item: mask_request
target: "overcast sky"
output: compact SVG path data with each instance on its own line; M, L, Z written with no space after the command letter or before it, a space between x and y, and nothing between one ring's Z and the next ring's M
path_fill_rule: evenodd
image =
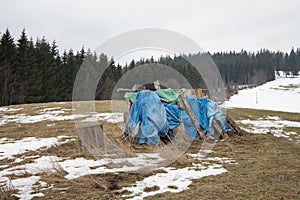
M290 52L292 47L296 48L300 47L300 0L294 0L199 0L191 1L187 0L181 1L169 0L48 0L0 0L0 31L4 32L7 27L15 38L18 38L24 27L28 35L34 38L45 36L48 41L56 40L60 50L69 49L79 50L83 46L92 50L108 39L123 32L143 28L163 28L178 32L187 36L199 44L204 50L212 52L233 50L238 51L243 50L256 51L262 48Z

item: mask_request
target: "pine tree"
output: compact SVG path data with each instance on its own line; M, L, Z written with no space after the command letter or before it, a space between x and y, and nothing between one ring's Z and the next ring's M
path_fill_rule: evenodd
M290 53L288 61L288 65L289 69L293 76L297 75L298 73L298 69L296 59L296 54L294 50L294 49L293 47Z
M14 43L14 41L8 29L7 29L3 35L2 36L0 42L0 95L0 104L1 106L5 105L9 105L12 103L13 95L12 91L14 91L13 84L14 86L16 82L16 78L13 73L14 62L16 55L16 47Z
M55 57L53 57L53 48L55 49L56 47L51 46L46 40L44 37L42 40L37 40L36 45L36 55L38 67L41 70L42 74L42 91L43 101L47 102L51 101L55 101L59 98L57 97L58 93L57 77L58 67L59 67L56 62Z
M14 70L14 72L13 72L16 77L16 83L14 86L14 98L13 103L19 104L25 102L25 100L29 94L27 82L30 81L29 78L30 73L32 73L30 69L31 65L29 62L28 53L29 55L29 42L26 35L25 29L23 29L23 30L20 37L17 42L17 49L16 60Z
M35 45L32 39L32 37L29 42L27 58L28 60L28 64L27 68L28 72L25 83L28 93L28 95L27 95L24 103L34 103L41 102L43 101L42 90L42 73L39 67L37 62Z

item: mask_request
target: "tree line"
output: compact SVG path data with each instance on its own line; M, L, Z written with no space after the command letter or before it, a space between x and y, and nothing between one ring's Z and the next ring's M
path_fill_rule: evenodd
M61 101L71 101L73 86L78 70L87 57L92 58L100 66L109 66L105 71L98 84L96 95L96 99L111 99L111 94L116 84L121 77L130 70L137 66L149 63L158 63L170 66L184 76L190 83L192 87L206 88L205 83L201 76L193 66L187 61L186 57L193 59L204 54L200 54L171 56L160 57L157 61L152 58L133 60L129 63L124 65L116 64L113 58L109 58L103 53L99 55L83 48L75 52L72 49L66 50L62 53L59 52L56 42L49 43L45 38L34 40L28 37L24 29L17 40L12 37L8 29L0 36L0 106L15 104ZM293 47L290 53L274 52L264 49L257 52L249 52L245 51L237 52L205 53L210 55L218 67L221 75L226 86L230 87L235 85L246 84L261 84L274 79L274 71L277 70L289 72L296 75L300 69L300 49L294 50Z

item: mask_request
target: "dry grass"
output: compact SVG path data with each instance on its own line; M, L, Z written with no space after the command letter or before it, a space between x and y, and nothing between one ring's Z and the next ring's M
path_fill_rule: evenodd
M15 191L12 185L11 186L11 181L9 181L9 184L6 184L0 183L0 200L6 200L19 199L11 195L15 194Z
M215 146L213 156L234 158L239 163L236 165L223 164L229 172L216 176L211 176L200 179L194 180L189 190L176 194L160 194L146 199L299 199L300 191L300 146L283 138L277 138L269 134L267 135L255 135L248 137L239 137L235 136L226 142L220 142Z
M232 108L230 109L226 109L225 112L235 120L240 120L244 119L257 120L260 118L266 119L268 116L277 116L282 119L287 120L293 121L300 122L300 113L281 112L279 111L260 110L244 108Z
M217 143L211 156L228 157L237 161L238 165L222 164L230 172L215 176L211 176L200 179L194 180L189 190L184 191L180 193L167 193L155 195L146 199L297 199L300 195L300 145L288 140L284 138L277 138L269 134L264 135L254 135L246 137L232 136L229 140ZM45 199L121 199L122 194L127 193L118 191L123 187L128 186L146 177L162 171L162 170L153 171L148 173L128 173L88 175L72 180L68 180L64 177L67 173L58 167L55 173L40 173L41 180L46 182L49 186L54 185L51 189L42 190ZM5 137L19 139L30 136L41 137L52 137L62 135L72 136L76 138L76 127L72 120L64 121L45 121L32 124L20 124L10 123L0 127L0 137ZM25 153L17 157L38 155L39 156L47 156L52 155L60 157L70 157L68 158L84 157L88 159L94 158L86 152L81 151L76 140L58 146L54 146L49 149ZM123 129L121 125L115 125L104 122L100 122L103 124L105 133L111 141L120 147L131 152L153 152L159 150L163 145L156 147L146 145L142 146L137 144L125 143L120 140ZM280 118L295 121L300 121L300 114L268 111L261 111L250 109L227 109L227 112L234 120L266 118L268 116L279 116ZM72 108L71 102L61 104L54 103L44 104L28 104L23 106L24 110L16 111L16 114L26 112L33 115L39 112L41 108L58 107L69 109ZM190 166L194 160L186 155L183 155L170 165L173 167L183 167ZM97 112L111 112L111 101L102 101L95 104ZM201 145L201 141L195 140L187 151L190 153L197 153ZM13 188L4 188L5 193L0 193L0 199L12 198ZM16 165L13 160L6 159L0 161L0 165L8 164L11 167ZM115 102L116 107L112 110L122 110L124 106L123 102ZM27 159L20 164L33 162L33 159ZM157 190L157 187L150 187L145 189L151 191ZM45 125L51 123L55 123L55 125L49 127ZM288 129L292 131L299 132L299 129Z

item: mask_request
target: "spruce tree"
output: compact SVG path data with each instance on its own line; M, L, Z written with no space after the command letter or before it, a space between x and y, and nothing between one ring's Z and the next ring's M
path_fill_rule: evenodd
M16 83L16 78L14 74L13 74L16 55L16 47L14 43L14 40L11 35L8 29L7 28L5 32L2 36L0 42L0 95L0 104L1 106L8 105L12 104L14 91L15 91L14 86Z

